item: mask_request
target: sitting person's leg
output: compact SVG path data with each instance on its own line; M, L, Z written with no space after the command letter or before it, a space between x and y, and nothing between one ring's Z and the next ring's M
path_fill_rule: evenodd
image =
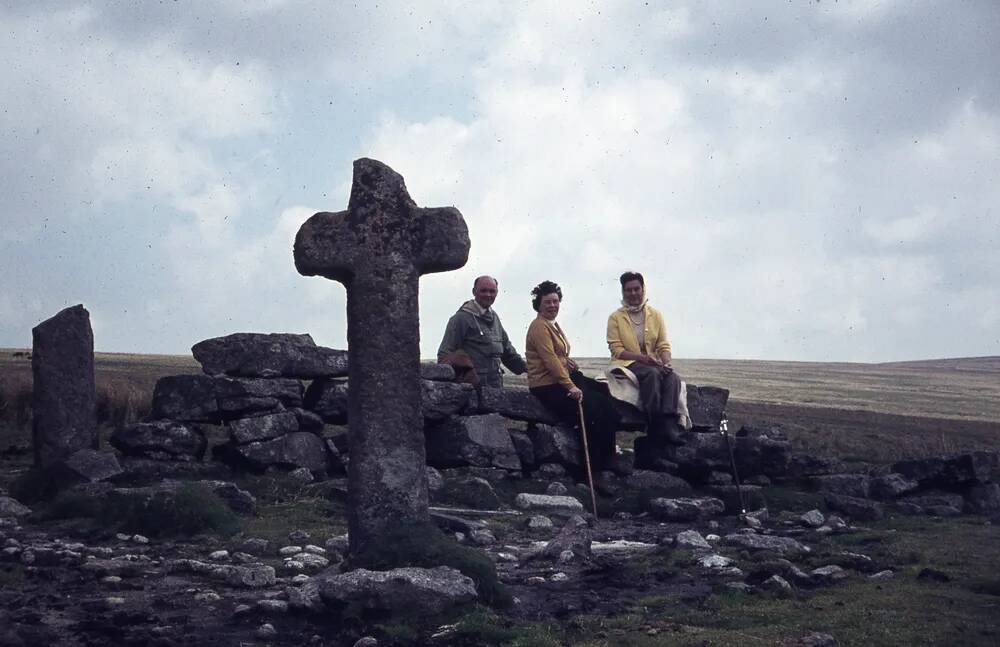
M615 434L620 425L621 419L616 405L609 393L606 385L585 376L581 373L575 372L570 376L583 393L583 410L587 428L592 469L598 471L609 467L616 453Z
M578 418L576 402L567 395L567 390L562 386L558 384L554 384L529 388L529 392L537 398L548 409L552 412L565 423L574 424Z
M636 361L629 366L629 370L636 376L639 386L640 400L646 413L651 416L660 413L662 388L661 381L661 372L658 367L646 365Z
M681 380L678 374L673 370L668 368L660 369L661 375L660 381L661 393L660 397L661 403L661 411L666 414L676 416L678 412L678 406L681 384Z

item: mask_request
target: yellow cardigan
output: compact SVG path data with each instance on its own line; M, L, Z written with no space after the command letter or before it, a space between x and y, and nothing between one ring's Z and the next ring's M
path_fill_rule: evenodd
M607 341L612 357L612 366L627 367L635 361L618 359L623 351L638 353L644 352L640 348L626 307L622 306L609 316L607 327ZM645 304L644 346L645 354L654 357L659 357L662 352L671 352L671 345L668 339L666 326L661 314L655 309Z
M566 365L569 358L570 345L567 339L553 323L539 315L532 322L528 328L525 347L525 357L527 368L528 387L536 387L554 384L560 384L568 390L575 388Z

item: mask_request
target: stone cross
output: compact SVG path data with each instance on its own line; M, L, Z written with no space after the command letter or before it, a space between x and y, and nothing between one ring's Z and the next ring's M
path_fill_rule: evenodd
M470 246L468 230L460 212L453 207L419 208L409 196L402 177L383 163L365 158L354 161L353 183L347 211L317 213L303 224L295 239L294 258L298 273L308 276L318 275L343 283L347 293L349 386L348 405L350 460L348 478L348 522L351 551L356 551L376 541L387 530L428 522L428 498L419 365L418 281L421 274L454 270L466 264Z
M94 368L94 340L88 312L81 304L65 309L33 328L32 368L33 374L33 440L35 467L47 467L82 449L97 449L99 441L96 420L96 390Z

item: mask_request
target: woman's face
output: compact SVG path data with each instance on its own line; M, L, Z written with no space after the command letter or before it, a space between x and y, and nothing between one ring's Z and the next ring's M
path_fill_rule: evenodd
M545 319L554 320L558 314L560 305L560 298L558 294L554 293L550 293L543 296L542 297L539 304L539 312Z
M622 289L623 297L626 304L630 306L637 306L643 303L644 297L644 288L639 280L633 280L625 283Z

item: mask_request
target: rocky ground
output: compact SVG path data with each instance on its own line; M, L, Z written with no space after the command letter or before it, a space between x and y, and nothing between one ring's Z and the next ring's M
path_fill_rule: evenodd
M456 541L488 553L514 602L496 613L510 623L551 623L571 628L576 618L615 620L634 615L638 604L655 604L663 615L687 615L718 595L766 599L802 599L849 582L887 582L913 566L873 545L847 550L844 541L869 530L821 509L802 510L812 503L825 508L820 495L773 490L767 509L744 515L723 514L723 501L701 493L638 503L630 496L668 475L638 470L627 476L603 475L600 488L602 516L596 520L583 509L590 499L584 486L565 474L538 474L528 480L497 469L459 468L431 475L441 485L433 515L440 528ZM320 590L341 572L346 540L341 512L346 483L338 479L306 484L285 476L271 481L270 501L299 500L304 508L320 506L331 515L323 522L294 529L295 518L268 523L261 519L277 508L263 501L237 534L152 539L77 519L46 519L42 507L32 512L5 498L0 506L0 582L0 645L179 645L183 644L242 645L350 645L368 635L383 644L491 644L488 639L456 633L462 625L441 621L406 633L393 623L392 616L342 615ZM669 626L653 623L640 632L655 644L687 644ZM419 598L397 602L400 615L408 608L421 609L442 592L417 588ZM802 631L803 644L836 644L836 635ZM597 627L589 638L597 644L617 644L615 630ZM495 503L490 511L476 512L467 507L473 487L479 500ZM949 575L927 567L916 575L934 584ZM462 484L460 500L448 500L449 483ZM994 627L968 645L1000 637ZM17 469L18 457L8 456L8 468Z

